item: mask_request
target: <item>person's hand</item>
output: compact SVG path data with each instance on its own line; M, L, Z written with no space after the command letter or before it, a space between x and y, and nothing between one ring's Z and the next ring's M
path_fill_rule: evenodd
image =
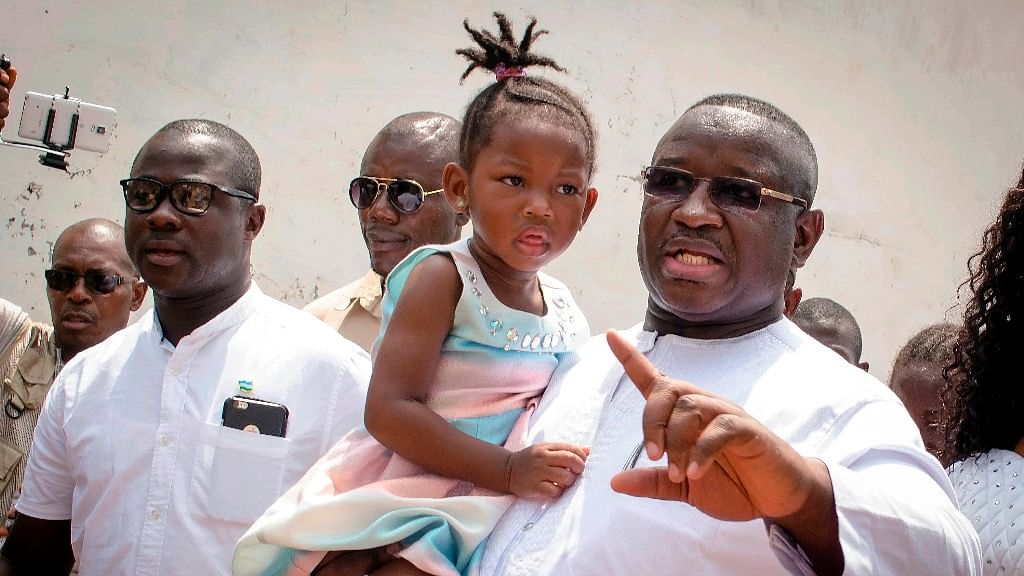
M511 454L509 465L509 492L521 497L556 497L561 495L564 490L572 485L583 470L585 461L589 453L589 449L574 444L553 442L535 444Z
M340 551L328 552L323 559L311 573L311 576L363 576L396 559L398 554L402 549L401 543L397 543L387 546L368 550Z
M626 495L687 502L708 515L723 520L741 521L758 518L777 519L797 513L820 486L816 484L822 471L739 407L700 389L695 385L666 377L638 351L613 330L606 335L611 349L647 402L643 414L644 442L648 457L656 462L667 452L668 466L627 470L612 477L612 489Z
M11 522L16 518L17 514L16 508L12 505L7 514L4 522L0 523L0 538L6 538L9 534L10 525L14 522Z
M9 104L11 89L13 88L17 75L17 71L13 66L6 71L0 69L0 130L4 129L5 120L9 113Z

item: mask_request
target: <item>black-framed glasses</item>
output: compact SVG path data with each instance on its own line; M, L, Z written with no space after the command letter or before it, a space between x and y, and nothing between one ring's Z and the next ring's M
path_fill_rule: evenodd
M644 192L652 197L676 200L684 200L695 190L699 181L707 181L710 187L709 195L713 203L721 209L729 210L742 209L750 211L759 210L763 197L769 197L797 205L803 210L809 208L806 200L767 188L757 181L742 178L725 176L699 177L688 171L680 169L660 166L651 166L643 169L641 173Z
M168 184L149 178L128 178L120 181L128 208L137 212L149 212L155 209L163 200L165 196L169 195L172 206L180 212L189 215L201 215L208 210L215 191L234 197L254 202L259 201L254 194L233 188L224 187L204 182L183 180Z
M67 292L73 289L78 283L78 278L83 278L85 286L89 291L95 294L110 294L120 285L134 279L116 275L105 274L98 272L87 272L83 274L65 270L49 269L44 271L44 275L48 288L61 292Z
M425 196L442 192L443 188L425 192L422 185L415 180L386 178L366 176L360 176L353 179L350 184L349 194L351 202L357 209L362 210L369 208L375 203L382 191L386 190L388 200L394 208L401 212L409 214L418 211L423 204Z

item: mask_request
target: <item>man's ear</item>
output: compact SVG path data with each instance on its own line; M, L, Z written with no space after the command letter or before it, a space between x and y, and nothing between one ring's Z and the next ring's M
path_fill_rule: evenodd
M444 167L442 179L445 197L451 207L459 216L459 222L464 225L469 219L469 177L467 172L460 166L457 163L451 162Z
M142 305L148 291L148 286L143 280L137 280L132 286L132 298L130 307L131 311L137 311Z
M263 204L253 204L247 212L244 233L245 241L252 242L258 236L265 222L266 208Z
M596 204L598 197L598 189L591 187L586 192L585 204L579 229L582 230Z
M814 209L805 211L798 216L796 222L796 233L794 239L792 269L803 267L823 233L824 229L824 213L820 210Z
M793 316L802 299L802 288L795 288L784 295L784 315L788 318L792 319Z

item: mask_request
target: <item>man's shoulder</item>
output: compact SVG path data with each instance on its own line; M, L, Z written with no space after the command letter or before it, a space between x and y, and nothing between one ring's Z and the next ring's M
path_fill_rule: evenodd
M360 277L345 285L332 291L327 294L316 299L304 306L302 310L315 316L320 317L331 311L347 308L354 299L358 297L358 292L364 278Z
M899 403L898 399L888 386L866 371L849 363L843 358L811 337L787 320L777 323L770 328L771 335L792 351L781 356L778 367L795 387L803 388L804 393L836 407L861 405L874 402Z
M257 314L278 329L266 335L266 341L282 351L303 356L338 357L367 356L359 346L344 338L329 326L311 314L268 296L262 295Z

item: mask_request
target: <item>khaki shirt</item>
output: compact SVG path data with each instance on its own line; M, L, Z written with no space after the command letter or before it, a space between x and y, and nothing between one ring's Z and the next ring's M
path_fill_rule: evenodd
M56 347L51 326L33 321L17 306L5 300L0 299L0 401L0 519L4 516L17 496L24 473L33 433L43 401L61 367L60 354Z
M314 301L303 309L329 325L347 339L355 343L368 352L379 335L382 315L381 304L382 296L381 277L371 270L363 277Z

